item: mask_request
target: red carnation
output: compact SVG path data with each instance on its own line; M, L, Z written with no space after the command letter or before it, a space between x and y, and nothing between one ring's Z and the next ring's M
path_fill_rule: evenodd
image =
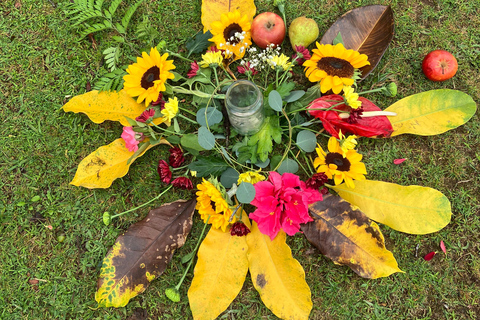
M317 190L321 187L328 181L328 177L327 176L324 172L320 172L315 174L310 178L306 181L306 185L308 189L309 188Z
M166 183L166 184L170 183L170 181L172 177L172 173L169 166L165 160L159 160L159 163L157 169L159 176L162 182Z
M144 123L146 122L155 115L155 110L153 109L150 109L143 111L143 113L135 119L136 121Z
M296 62L298 65L302 65L304 62L305 61L310 59L311 57L309 50L303 46L297 46L296 44L295 48L296 53L292 56L292 61L295 61L296 58Z
M197 71L198 72L200 68L197 62L195 61L191 63L191 68L187 74L188 78L191 78L197 75Z
M189 190L193 189L193 184L191 180L189 178L185 177L179 177L175 179L171 182L171 183L174 187L182 189Z
M178 147L174 147L174 148L169 149L170 154L169 159L169 163L173 168L177 168L181 166L185 160L183 154L182 150Z
M156 101L151 103L152 106L160 105L160 107L162 110L165 104L165 101L163 99L163 94L160 92L158 97Z
M251 232L249 228L242 222L235 222L232 226L230 230L231 235L234 236L244 236Z

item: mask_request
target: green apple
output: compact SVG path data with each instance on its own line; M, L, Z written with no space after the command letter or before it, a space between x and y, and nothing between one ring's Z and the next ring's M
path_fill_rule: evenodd
M319 35L319 29L317 23L313 19L307 18L303 16L295 19L291 22L288 33L289 33L290 42L294 51L296 45L301 46L308 47L311 43L315 42Z

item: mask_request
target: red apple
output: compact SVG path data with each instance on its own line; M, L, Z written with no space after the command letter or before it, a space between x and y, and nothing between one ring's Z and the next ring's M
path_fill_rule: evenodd
M423 72L427 78L433 81L443 81L452 78L456 73L458 68L458 64L456 58L450 53L446 51L442 50L435 50L426 55L422 63L422 68Z
M279 45L283 42L286 34L286 30L284 22L282 18L278 15L272 12L265 12L256 16L253 21L251 25L251 35L252 39L259 48L265 49L268 45L272 44Z

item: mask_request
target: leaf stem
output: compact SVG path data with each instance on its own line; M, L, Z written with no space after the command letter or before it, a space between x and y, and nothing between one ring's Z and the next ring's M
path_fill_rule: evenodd
M199 124L197 122L179 113L178 115L179 117L188 121L195 124Z
M181 55L171 51L167 49L165 50L169 55L174 56L180 58L191 63L192 62L194 61L189 59L185 57L184 57Z

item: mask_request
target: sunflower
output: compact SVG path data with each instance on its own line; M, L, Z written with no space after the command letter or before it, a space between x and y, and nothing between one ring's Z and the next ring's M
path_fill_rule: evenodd
M153 101L156 101L160 93L161 92L166 90L165 83L168 79L174 79L174 74L168 71L176 68L175 67L172 60L167 60L168 54L166 53L161 56L156 48L151 48L150 55L142 51L142 57L137 57L137 62L129 66L126 70L128 74L123 77L124 81L124 87L127 93L132 97L137 97L137 103L141 103L144 99L147 106Z
M220 21L211 22L211 32L214 36L209 41L215 42L217 48L224 51L226 57L228 58L233 57L234 61L243 57L248 47L252 44L250 31L251 25L246 15L241 16L240 11L236 10L235 11L222 14Z
M361 162L362 157L363 156L352 149L344 153L339 143L335 137L330 137L328 144L328 149L329 153L325 153L321 147L315 148L318 156L314 161L314 166L317 170L318 173L323 172L326 174L329 179L334 179L335 185L341 184L344 180L348 188L355 188L353 180L365 180L365 174L367 174L365 165Z
M198 192L196 192L197 198L197 202L196 207L203 221L206 222L211 223L214 228L221 228L225 232L228 225L237 221L234 215L232 221L228 222L232 215L232 211L220 191L209 181L203 179L202 183L197 185Z
M320 81L321 92L324 93L331 89L336 94L340 93L344 86L351 86L354 82L353 78L355 70L369 64L367 56L356 51L352 50L348 50L340 43L334 46L329 44L323 45L316 43L317 49L312 50L313 54L311 58L303 63L306 75L311 82L315 82Z

